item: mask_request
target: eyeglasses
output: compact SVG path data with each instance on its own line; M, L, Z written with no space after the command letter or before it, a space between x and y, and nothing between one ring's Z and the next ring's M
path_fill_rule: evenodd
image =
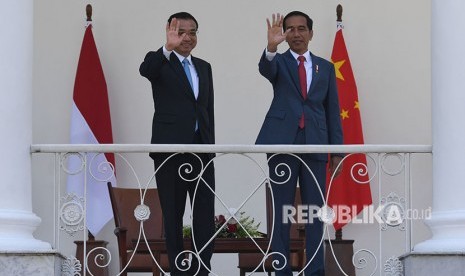
M183 36L181 35L185 34L190 37L193 38L195 38L197 36L198 32L198 30L194 30L196 31L179 31L178 34L179 36Z

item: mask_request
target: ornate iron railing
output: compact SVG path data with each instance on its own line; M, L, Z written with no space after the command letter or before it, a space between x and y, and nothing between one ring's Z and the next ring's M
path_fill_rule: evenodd
M91 269L104 269L108 274L112 263L118 263L118 252L102 246L89 249L83 242L83 256L77 256L70 245L75 238L82 237L81 242L88 239L85 195L68 194L66 190L66 180L69 175L85 174L83 184L84 194L88 192L89 178L96 180L106 187L106 183L110 181L116 169L119 183L133 183L132 187L141 188L141 204L134 213L141 225L141 231L137 243L147 247L155 263L157 262L145 237L143 223L150 212L144 204L143 193L146 189L156 187L155 174L151 161L147 157L149 152L166 153L193 153L196 157L198 153L216 153L215 162L217 184L214 192L217 205L224 209L226 220L233 219L239 222L241 210L253 216L256 221L265 221L264 214L265 206L260 191L267 185L273 185L268 174L267 161L264 153L277 153L295 156L300 153L345 153L346 157L358 154L365 155L367 164L354 164L350 166L353 170L352 177L357 181L357 176L364 176L363 181L359 181L360 185L371 185L373 205L367 208L344 230L346 235L355 240L352 264L358 275L403 275L403 266L399 259L401 255L410 252L414 243L429 233L421 225L421 221L430 215L430 198L414 200L416 191L421 194L431 186L431 146L425 145L342 145L338 146L288 145L154 145L124 144L102 145L62 145L44 144L31 146L31 152L34 156L33 165L39 162L50 162L53 172L35 172L34 182L43 181L53 173L52 187L54 216L52 227L54 235L48 238L55 248L67 257L62 266L63 275L99 275ZM329 242L325 249L336 258L335 263L344 275L348 275L334 252L331 243L333 232L332 225L329 223L324 225L324 235L321 239ZM219 266L212 265L211 275L237 275L237 262L234 258L233 264L220 265L221 269L230 266L228 272L214 270ZM98 157L106 153L115 153L117 168L108 163L91 164L99 161ZM323 221L329 222L334 215L330 209L318 214ZM264 260L272 255L269 245L262 252ZM222 186L229 187L235 184L237 189L227 190L224 196L220 193ZM189 180L200 183L203 177L199 175ZM195 248L189 252L195 256L203 249ZM69 169L70 158L79 166ZM417 191L418 184L414 185L414 179L419 179L422 189ZM121 275L119 265L113 265L118 270L110 275ZM137 167L143 167L145 177L141 177ZM282 173L289 173L284 163ZM237 185L239 177L251 178L243 180ZM412 168L412 160L419 166ZM302 275L302 271L295 271L295 275ZM48 161L43 161L44 155L48 156ZM252 272L259 270L263 262ZM263 247L254 242L258 249ZM50 200L43 198L39 202ZM248 190L241 194L240 190ZM278 263L274 268L279 269ZM90 170L96 167L96 171Z

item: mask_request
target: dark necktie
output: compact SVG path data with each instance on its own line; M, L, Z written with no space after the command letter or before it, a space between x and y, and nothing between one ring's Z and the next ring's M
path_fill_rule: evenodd
M304 56L299 56L298 58L299 62L298 69L299 78L301 91L304 102L307 98L307 81L306 72L304 64L305 60L306 60ZM299 128L304 129L305 125L304 113L303 112L299 121Z

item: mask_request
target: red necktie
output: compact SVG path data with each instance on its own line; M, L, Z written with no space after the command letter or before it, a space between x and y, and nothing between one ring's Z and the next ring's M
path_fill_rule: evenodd
M305 60L306 60L304 56L299 56L298 59L299 60L298 71L300 83L301 91L304 100L308 99L307 98L307 82L306 71L304 65ZM303 129L305 125L304 117L304 113L302 113L299 123L299 128Z

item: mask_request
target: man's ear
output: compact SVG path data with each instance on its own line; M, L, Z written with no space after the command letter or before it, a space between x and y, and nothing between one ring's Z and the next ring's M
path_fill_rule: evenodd
M310 42L312 40L313 36L313 30L310 30Z

